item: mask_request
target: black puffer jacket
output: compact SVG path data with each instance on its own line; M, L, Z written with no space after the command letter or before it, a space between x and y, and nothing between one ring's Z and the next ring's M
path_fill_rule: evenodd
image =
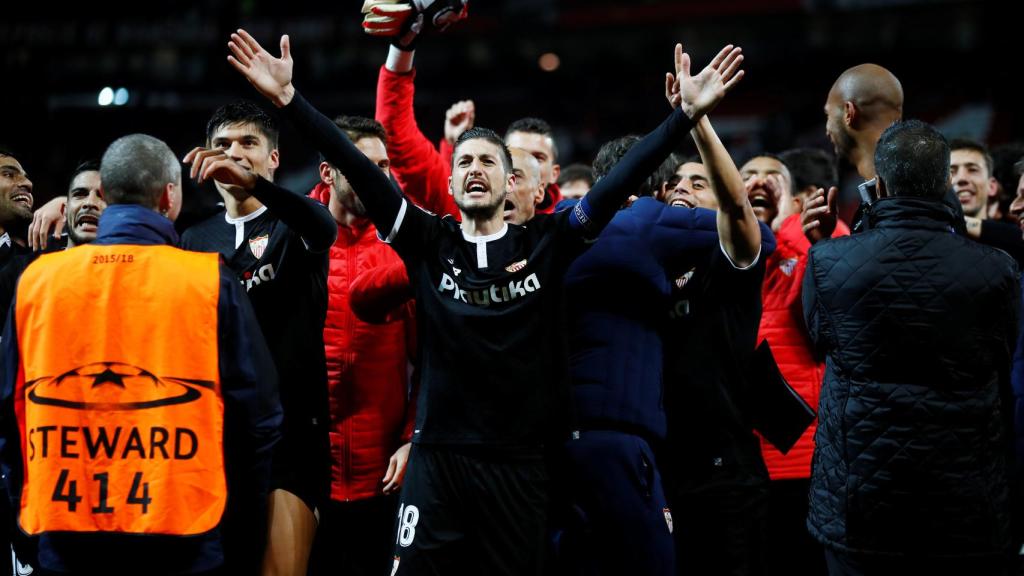
M893 197L877 201L871 209L869 231L820 243L811 250L803 287L804 313L813 342L827 355L813 465L808 526L813 536L827 545L846 552L940 556L960 556L1000 554L1009 546L1009 431L1012 404L1008 404L1010 359L1014 344L1020 295L1016 263L1006 254L952 233L953 216L947 206L924 199Z

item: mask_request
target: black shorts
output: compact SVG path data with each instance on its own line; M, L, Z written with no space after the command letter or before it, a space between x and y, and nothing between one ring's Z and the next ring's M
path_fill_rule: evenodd
M548 477L542 455L507 454L480 447L468 451L458 448L413 444L400 502L392 576L423 575L529 575L542 573L545 542Z
M311 418L308 424L304 422L300 425L287 421L283 427L281 438L273 449L270 491L281 489L298 496L312 512L329 498L331 468L329 438L325 422L318 421L314 424Z

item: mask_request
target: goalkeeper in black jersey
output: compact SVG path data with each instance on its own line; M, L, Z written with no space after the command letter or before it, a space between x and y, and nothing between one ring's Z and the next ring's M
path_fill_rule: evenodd
M305 101L292 86L292 62L287 35L281 39L282 57L272 57L244 30L232 35L230 61L258 90L276 104L300 131L330 162L344 172L384 241L389 242L404 260L416 295L422 357L422 379L412 451L398 522L394 574L539 574L543 557L547 476L542 457L543 444L563 441L569 428L566 347L564 332L562 278L567 265L593 240L635 189L742 76L740 50L727 45L700 74L690 77L688 55L680 83L681 106L632 150L572 211L538 216L521 226L503 222L504 195L515 185L508 149L493 131L477 128L465 132L455 144L450 187L463 221L431 215L408 202L385 175L356 148L334 124Z

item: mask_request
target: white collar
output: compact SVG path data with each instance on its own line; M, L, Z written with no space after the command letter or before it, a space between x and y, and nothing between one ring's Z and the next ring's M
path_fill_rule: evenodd
M260 216L266 211L267 207L265 205L246 215L236 218L231 218L225 210L225 219L228 224L236 225L250 221Z
M464 239L469 242L477 243L477 244L490 242L501 238L508 232L508 222L503 222L502 228L498 231L492 234L484 236L469 236L464 229L462 233Z

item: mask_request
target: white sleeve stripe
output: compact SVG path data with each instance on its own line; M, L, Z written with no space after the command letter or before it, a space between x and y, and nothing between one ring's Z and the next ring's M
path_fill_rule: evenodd
M386 238L382 238L383 241L390 244L394 239L397 234L404 219L408 205L408 201L403 198L401 205L392 228Z
M739 270L746 270L750 269L755 266L758 262L761 254L761 249L762 247L759 243L758 247L758 251L754 258L749 265L742 267L737 265L730 256L724 247L724 245L720 242L719 246L722 253L733 268Z

